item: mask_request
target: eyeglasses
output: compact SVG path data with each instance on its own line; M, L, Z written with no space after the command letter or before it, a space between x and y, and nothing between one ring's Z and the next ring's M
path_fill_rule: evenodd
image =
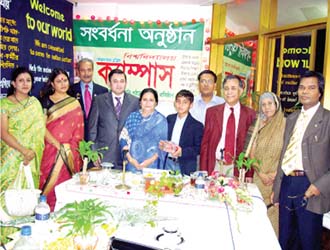
M200 82L201 84L208 85L214 84L214 80L210 79L201 79Z
M294 211L306 206L308 202L308 198L304 196L306 195L302 194L299 194L301 195L289 196L288 195L288 199L293 199L291 200L295 199L302 198L300 202L300 205L296 207L292 208L291 208L287 206L284 207L289 211Z

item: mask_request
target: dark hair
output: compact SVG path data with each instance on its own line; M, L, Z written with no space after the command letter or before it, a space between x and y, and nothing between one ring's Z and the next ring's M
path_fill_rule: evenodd
M239 84L239 87L243 89L244 89L244 85L245 85L241 78L237 75L227 75L223 81L222 86L223 88L225 84L228 80L230 80L234 79L238 80Z
M122 70L117 68L118 69L115 69L111 70L108 76L109 83L110 81L111 83L111 79L114 74L123 74L125 78L125 81L127 81L127 79L126 75Z
M79 70L82 63L84 63L88 62L92 64L92 70L94 68L94 64L93 60L92 60L88 58L82 58L82 59L78 61L77 65L77 69Z
M27 70L29 69L25 67L19 67L15 69L14 69L11 74L11 84L7 91L7 96L14 94L15 90L14 86L12 84L13 81L16 81L17 77L21 74L24 73L28 73L30 75L32 82L30 93L33 88L34 78L34 77L31 71Z
M201 76L204 74L211 74L213 76L215 84L217 81L217 75L211 70L203 70L203 71L199 73L198 77L198 81L200 81Z
M180 97L184 97L188 99L191 102L189 103L193 103L194 99L194 96L192 92L188 90L184 89L180 90L176 95L175 100L176 100Z
M299 80L298 86L299 88L300 83L303 78L308 78L313 77L317 78L318 84L318 88L320 93L320 97L319 100L321 100L323 96L324 92L324 78L322 74L318 72L314 71L305 71L301 76Z
M142 90L140 94L139 101L141 102L143 95L147 93L152 93L154 96L156 102L158 105L158 95L157 91L151 88L146 88Z
M67 72L63 69L59 68L54 68L50 74L46 83L45 83L43 88L41 92L41 97L48 96L54 93L54 90L51 84L55 79L58 75L63 74L68 78L68 80L70 79Z

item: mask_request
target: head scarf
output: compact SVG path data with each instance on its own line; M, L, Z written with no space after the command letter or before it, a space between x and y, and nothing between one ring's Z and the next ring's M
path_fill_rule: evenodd
M264 120L266 119L266 115L262 112L262 101L266 99L271 99L275 105L276 107L276 111L274 115L279 111L282 111L281 104L279 99L274 93L270 92L265 92L260 96L259 103L259 114L261 119Z

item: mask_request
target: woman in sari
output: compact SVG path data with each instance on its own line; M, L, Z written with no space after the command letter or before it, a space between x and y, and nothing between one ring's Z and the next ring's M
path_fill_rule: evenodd
M79 142L84 138L84 125L83 114L79 103L75 98L71 97L67 94L69 87L69 78L67 73L62 69L55 68L51 73L43 91L43 96L41 99L42 106L47 113L45 144L45 148L41 164L40 188L43 194L47 196L47 200L52 212L56 204L55 186L71 178L73 174L79 171L81 166L81 159L77 150Z
M164 163L165 156L165 152L160 150L158 147L160 140L167 140L167 121L165 117L157 111L155 109L158 103L158 94L153 88L147 88L141 91L139 100L141 109L138 111L131 113L127 119L119 139L120 147L123 152L128 151L126 155L128 163L127 168L128 171L139 172L144 168L162 168Z
M29 96L34 79L32 74L27 68L19 67L12 72L11 85L8 90L7 97L0 99L1 115L1 159L0 170L1 216L4 221L6 216L3 192L9 188L11 188L18 173L20 164L22 161L25 165L30 164L35 187L38 188L39 184L40 163L44 146L45 123L41 105L35 97ZM1 227L1 243L9 241L5 237L15 230ZM27 184L23 184L25 188Z
M275 178L283 143L283 137L285 126L285 118L281 106L279 98L273 92L265 92L260 96L259 107L259 124L257 128L254 123L249 129L250 132L255 130L255 137L251 140L252 145L250 153L250 157L260 160L259 170L254 173L254 182L258 187L268 208L267 213L276 234L278 235L278 222L279 218L278 207L272 206L270 200L270 195L271 197L273 183Z

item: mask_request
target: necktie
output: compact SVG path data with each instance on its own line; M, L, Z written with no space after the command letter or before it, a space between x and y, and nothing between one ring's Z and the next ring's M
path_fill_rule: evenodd
M117 118L119 118L120 113L122 104L121 103L120 99L122 98L118 97L115 97L115 98L117 101L117 103L115 107L115 110Z
M226 131L225 140L225 156L224 158L226 163L231 164L233 161L234 156L235 152L235 123L234 108L230 107L231 113L227 121Z
M300 162L298 157L302 156L298 153L302 151L301 150L300 148L301 142L303 135L303 131L305 130L306 122L307 115L302 112L301 113L296 123L291 137L287 148L284 155L282 163L282 169L285 174L288 175L294 170L295 170L299 167L298 165L302 164L301 159Z
M84 97L85 113L86 117L88 117L91 106L91 104L92 100L91 95L88 89L88 84L86 84L85 87Z

